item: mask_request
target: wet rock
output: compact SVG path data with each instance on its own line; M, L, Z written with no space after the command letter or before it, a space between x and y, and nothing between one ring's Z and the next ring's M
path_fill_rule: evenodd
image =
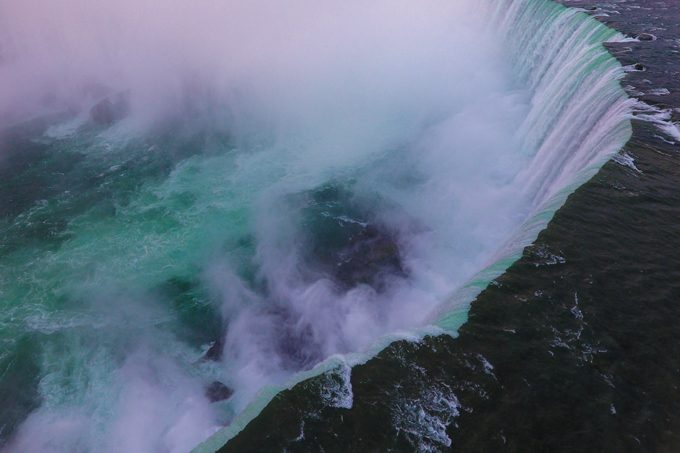
M646 68L643 64L639 63L637 63L634 65L634 69L638 71L645 71L646 69Z
M233 395L234 391L230 388L224 384L218 381L213 381L205 390L205 394L208 399L212 402L217 402L222 401L228 399Z
M120 93L105 98L100 101L91 108L89 115L92 122L100 126L109 126L119 121L125 117L129 110L129 105L127 93Z

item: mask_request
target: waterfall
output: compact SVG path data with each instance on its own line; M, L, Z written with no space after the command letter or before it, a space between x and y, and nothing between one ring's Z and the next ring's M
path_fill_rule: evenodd
M336 407L352 406L351 366L371 359L393 341L454 333L465 322L470 302L519 257L575 189L588 180L630 138L630 102L619 85L622 69L602 43L623 38L585 14L547 0L311 1L234 0L203 5L177 0L139 15L139 1L92 2L68 0L57 6L43 0L0 5L4 54L0 75L11 82L0 93L0 117L6 110L25 118L50 112L45 131L24 140L29 165L18 161L15 187L32 188L18 195L17 216L0 219L0 239L10 238L0 249L0 335L5 347L0 395L33 394L10 423L17 425L9 450L184 451L214 433L196 452L214 451L241 430L278 392L314 375L329 377L322 401Z
M491 0L493 6L491 22L493 28L507 38L508 49L519 81L527 85L531 93L530 110L520 129L523 148L532 152L530 165L518 176L523 190L533 201L531 215L509 242L500 249L493 262L453 296L445 309L441 310L438 324L453 332L466 320L467 304L521 255L522 249L532 242L574 190L593 176L629 139L632 133L630 118L635 101L627 97L619 82L624 70L619 63L604 47L603 43L623 39L622 35L579 10L565 7L550 0Z
M469 304L492 280L502 274L548 224L555 213L578 187L593 177L604 164L623 147L632 134L630 119L634 101L628 98L619 83L624 71L619 63L602 45L606 42L620 40L623 36L577 9L567 8L550 0L489 0L491 4L490 29L505 37L518 83L528 87L530 94L530 108L519 132L523 150L530 155L530 165L516 176L516 187L532 200L531 210L527 219L511 238L494 256L491 262L465 285L454 293L433 318L434 324L444 329L444 334L452 334L466 321ZM276 394L279 389L268 388L228 427L219 432L195 449L194 453L213 452L223 445L257 415ZM404 338L403 334L384 338L368 353L327 360L310 372L297 376L287 384L288 388L312 376L346 369L347 365L365 362L392 341ZM414 339L426 334L438 334L436 330L425 328L413 333Z

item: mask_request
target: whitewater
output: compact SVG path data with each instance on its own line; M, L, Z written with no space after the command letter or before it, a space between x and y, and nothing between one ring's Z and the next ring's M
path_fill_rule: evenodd
M522 254L573 190L590 178L630 138L630 103L617 82L623 71L601 43L624 38L584 14L544 0L315 2L211 1L200 6L179 0L163 4L70 0L60 5L34 0L18 5L0 1L0 117L12 132L1 136L0 164L14 169L0 227L0 360L6 372L0 381L0 396L19 393L31 396L1 420L5 452L61 452L98 451L175 452L216 450L257 414L278 391L324 371L340 376L329 381L328 404L344 407L352 404L351 365L365 361L395 339L455 333L475 296Z

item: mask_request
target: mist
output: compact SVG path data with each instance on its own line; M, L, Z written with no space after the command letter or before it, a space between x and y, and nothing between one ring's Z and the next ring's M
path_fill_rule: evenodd
M491 259L529 214L533 195L518 196L522 182L515 179L532 159L516 135L529 108L529 96L513 74L501 38L490 29L486 9L478 0L374 1L165 1L0 1L0 117L7 126L39 116L65 112L72 136L91 122L91 109L107 97L122 96L126 105L124 117L98 130L95 139L114 149L169 124L183 124L198 130L217 130L229 137L228 149L193 156L176 164L167 177L144 184L129 203L104 220L88 212L70 222L71 239L54 255L34 266L37 276L68 262L58 273L64 294L83 300L93 319L105 320L105 328L50 326L69 347L43 351L40 391L43 402L18 429L5 451L80 451L185 452L238 415L265 386L279 385L333 355L368 351L381 337L434 323L438 307ZM220 309L223 348L214 364L200 361L209 345L191 346L169 327L176 314L147 291L186 269L200 269L198 278ZM226 402L210 403L204 388L213 379L222 382L235 392ZM62 356L74 357L80 370L75 384L69 367L58 360ZM374 262L362 263L362 247L373 247ZM177 203L178 193L190 198L189 205ZM333 233L346 243L331 246ZM148 212L164 212L158 220Z
M391 101L422 98L425 105L442 98L469 95L460 84L485 83L489 63L476 49L490 46L487 36L479 34L482 6L463 1L389 2L328 2L324 4L303 0L281 3L266 1L206 1L196 5L190 2L173 0L160 4L126 1L120 2L69 0L60 3L32 0L24 2L0 2L0 67L3 83L0 89L0 114L9 119L52 111L83 109L110 93L130 92L132 112L140 119L153 119L182 112L190 105L203 110L220 109L235 116L232 121L242 120L242 116L257 115L257 120L312 114L307 108L324 103L336 110L339 105L356 102L356 95L365 94ZM331 89L353 89L355 97L348 100L327 91ZM400 77L385 77L392 71L400 71ZM445 47L432 44L449 41Z

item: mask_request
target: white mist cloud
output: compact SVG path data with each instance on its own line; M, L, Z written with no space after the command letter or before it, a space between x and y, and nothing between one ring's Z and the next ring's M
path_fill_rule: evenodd
M264 385L280 383L299 370L333 354L366 349L383 334L422 325L440 302L485 262L521 219L509 219L520 203L509 186L522 163L514 136L526 107L501 54L502 44L487 28L482 2L467 0L274 1L270 0L181 1L0 0L0 117L13 120L51 110L85 109L106 93L129 92L132 111L128 121L143 127L169 116L210 121L230 132L240 153L235 166L219 167L227 175L222 183L247 185L255 202L247 206L256 252L252 259L264 290L255 289L229 266L205 264L209 286L224 299L223 314L228 323L221 378L236 390L231 408L241 410ZM110 402L98 402L96 393L77 408L43 407L32 414L19 431L9 451L88 451L120 445L128 452L184 451L208 435L221 420L202 394L202 381L176 364L176 355L158 347L120 352L126 357L116 371L117 392ZM305 233L285 198L349 176L358 198L381 200L370 207L372 220L388 225L397 238L410 279L394 277L388 290L380 292L364 285L342 291L304 259ZM109 414L103 428L88 420L94 408ZM214 191L202 193L196 183L195 203L210 205Z
M194 378L170 359L142 345L132 353L111 377L107 387L81 389L91 394L77 395L74 399L81 404L46 405L29 416L3 451L16 452L54 453L99 451L112 453L121 452L156 452L183 453L189 451L219 428L216 418L215 409L210 406L200 382ZM88 369L78 371L94 379Z
M485 59L477 52L487 38L478 35L482 7L471 2L430 0L420 2L376 0L368 2L320 2L297 0L288 2L224 0L201 1L171 0L163 2L65 0L57 3L46 0L4 1L0 2L0 113L6 118L48 109L75 108L101 95L103 88L114 92L132 90L136 113L156 116L182 109L201 96L230 102L229 109L236 109L235 100L246 100L247 109L265 109L261 114L310 115L308 107L319 108L319 96L337 111L338 107L353 108L359 94L370 96L363 101L406 95L434 100L442 96L471 95L469 90L460 90L460 86L488 76ZM347 89L362 90L349 99L341 96ZM451 80L436 79L445 75Z

